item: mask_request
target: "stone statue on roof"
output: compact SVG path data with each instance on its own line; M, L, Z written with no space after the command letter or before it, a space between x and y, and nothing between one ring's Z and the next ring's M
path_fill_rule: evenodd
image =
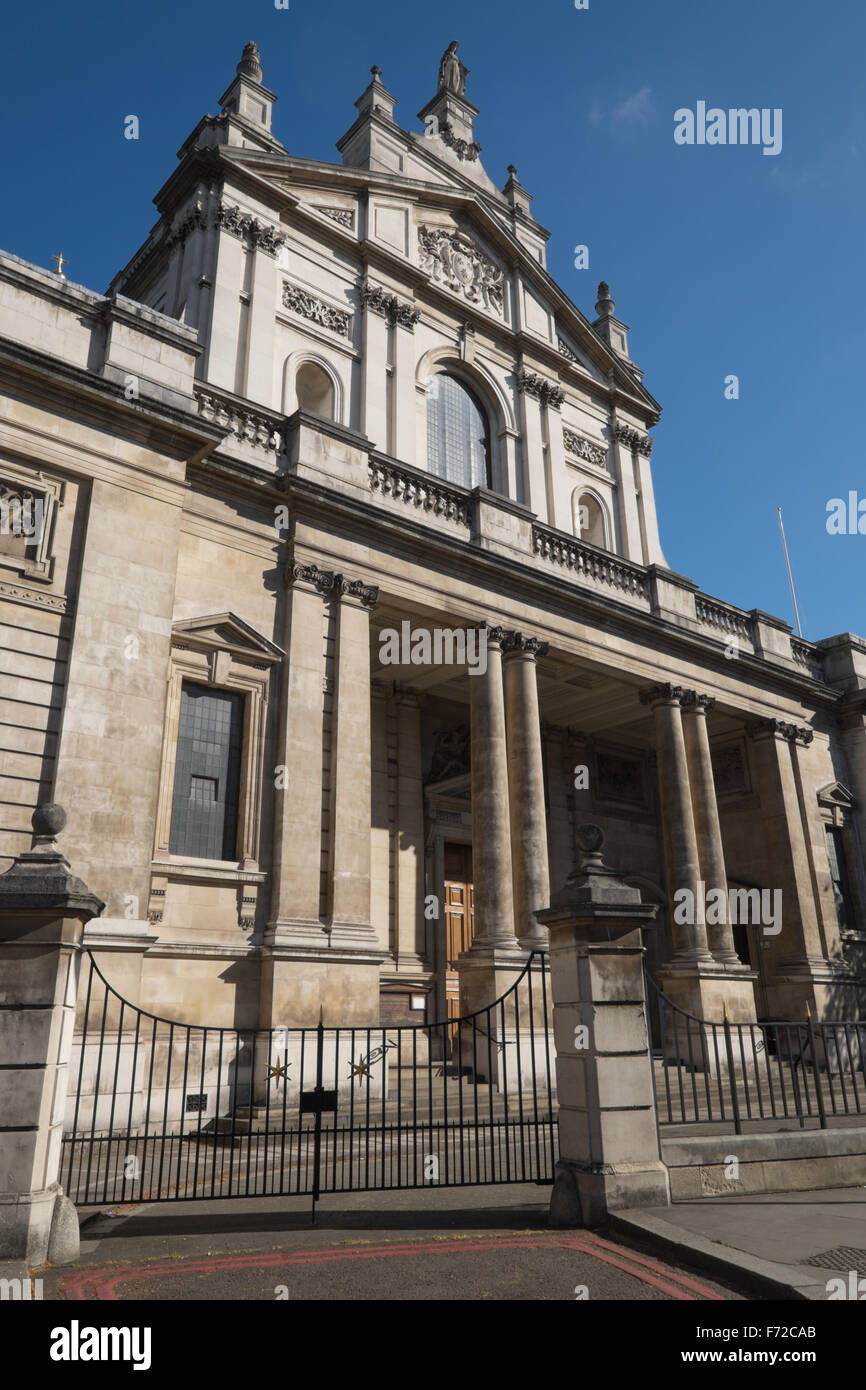
M468 70L457 55L458 41L452 41L444 53L440 62L438 87L439 91L446 90L452 92L458 96L465 97L466 79Z

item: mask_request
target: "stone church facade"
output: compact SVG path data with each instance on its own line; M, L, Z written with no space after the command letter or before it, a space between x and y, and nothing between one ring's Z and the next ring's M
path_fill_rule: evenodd
M405 131L376 67L333 164L291 155L272 133L273 96L250 43L225 94L180 148L178 165L154 198L160 219L104 296L8 254L0 254L0 592L2 648L2 868L29 846L32 808L56 800L68 813L63 852L106 907L84 936L112 984L130 1001L169 1019L246 1028L328 1023L429 1022L489 1000L547 935L534 916L574 868L575 827L590 820L605 828L607 858L660 909L647 941L651 968L673 998L699 1014L740 1019L860 1018L866 973L866 642L849 634L806 643L781 619L712 598L670 567L660 547L650 462L660 407L647 390L606 284L588 320L546 272L546 232L512 166L502 190L485 173L456 44L443 54L436 93L419 114L423 130ZM782 903L778 919L705 908L701 888L735 904ZM674 894L693 890L696 912L680 922Z

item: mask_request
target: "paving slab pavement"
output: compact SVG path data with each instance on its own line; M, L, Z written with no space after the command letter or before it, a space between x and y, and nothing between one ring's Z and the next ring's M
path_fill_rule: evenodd
M849 1188L774 1194L722 1196L619 1214L611 1221L611 1232L630 1236L662 1255L691 1260L699 1267L742 1282L744 1287L763 1292L764 1296L829 1301L828 1280L845 1278L853 1290L862 1278L861 1294L866 1299L866 1188ZM819 1257L821 1264L808 1263Z

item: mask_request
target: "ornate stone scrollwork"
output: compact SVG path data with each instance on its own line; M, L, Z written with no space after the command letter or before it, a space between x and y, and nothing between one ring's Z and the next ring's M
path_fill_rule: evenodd
M810 745L814 736L814 732L811 728L804 726L799 726L794 723L771 717L756 721L749 729L750 735L754 738L769 735L784 739L790 743L798 743L805 747Z
M670 683L661 683L640 689L638 698L642 704L651 705L664 702L681 704L687 701L688 697L694 695L694 691L688 691L681 686Z
M354 229L355 214L353 210L337 207L316 205L316 211L350 230Z
M420 226L418 232L421 268L453 292L461 294L470 302L480 304L499 315L503 314L503 273L489 258L485 256L465 233L445 229Z
M361 580L351 580L340 574L334 574L333 579L333 589L342 596L358 598L364 607L371 609L375 606L378 600L379 592L379 586L367 585Z
M444 143L455 151L459 160L473 161L478 159L482 148L479 143L474 141L470 142L456 136L451 124L447 122L440 126L439 133Z
M563 431L563 442L566 451L597 467L607 468L608 456L607 447L593 442L564 426Z
M540 376L532 373L521 367L516 370L516 378L518 389L558 409L563 404L564 396L562 388Z
M350 313L327 304L301 288L286 281L283 285L282 301L284 306L303 317L313 321L345 338L349 338L352 318Z
M249 236L254 246L272 256L285 244L287 237L272 226L261 222L251 215L243 213L240 208L226 203L220 203L217 209L216 225L241 238Z
M546 655L549 649L549 643L533 636L528 636L516 630L507 630L502 641L502 652L520 652L535 657L540 657Z
M370 309L387 318L390 323L397 324L413 330L420 317L420 309L402 301L395 295L387 291L383 287L374 285L365 280L361 285L360 294L361 302L365 309Z
M292 562L286 565L286 582L290 586L299 581L314 586L316 590L324 595L330 592L334 586L335 576L333 572L324 571L314 564L305 564L297 562Z
M614 427L614 436L617 441L636 451L648 457L651 455L654 442L653 439L630 426L623 423L617 423Z
M559 353L572 363L579 365L579 360L577 356L566 342L559 336L557 340Z

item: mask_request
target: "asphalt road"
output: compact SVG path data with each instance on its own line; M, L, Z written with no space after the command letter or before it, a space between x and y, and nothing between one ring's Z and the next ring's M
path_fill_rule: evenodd
M744 1296L704 1276L595 1233L551 1231L546 1220L548 1188L525 1186L353 1194L322 1199L314 1227L308 1198L275 1198L169 1203L114 1209L114 1216L94 1211L82 1226L82 1255L79 1264L41 1271L45 1300L262 1301L406 1300L411 1301L595 1301L730 1301Z

